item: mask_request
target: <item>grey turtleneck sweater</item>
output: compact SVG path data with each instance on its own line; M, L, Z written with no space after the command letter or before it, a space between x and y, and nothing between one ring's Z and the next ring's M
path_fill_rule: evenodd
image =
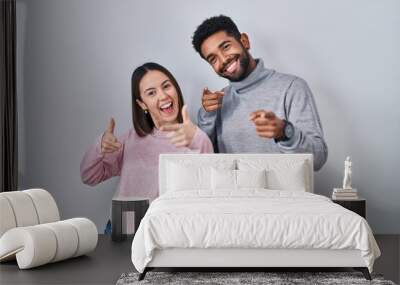
M306 82L301 78L291 75L279 73L273 70L265 68L262 59L258 59L256 68L243 80L239 82L231 82L224 90L222 107L216 111L207 112L201 107L198 114L198 126L207 133L213 143L215 152L224 153L312 153L314 157L314 169L319 170L327 160L327 146L324 140L322 127L314 99L311 91ZM272 110L279 118L288 120L294 125L295 131L294 136L288 141L276 143L273 139L262 138L257 135L254 123L249 120L250 113L259 109Z

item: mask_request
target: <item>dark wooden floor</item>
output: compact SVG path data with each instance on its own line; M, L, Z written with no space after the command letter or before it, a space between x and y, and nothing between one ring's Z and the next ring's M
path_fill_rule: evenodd
M111 241L109 236L105 236L101 235L96 250L87 256L84 256L28 270L19 270L17 266L16 262L11 262L0 264L0 285L13 284L115 284L121 274L125 272L133 272L134 268L131 262L130 255L130 250L131 242L127 241L119 243L115 243ZM382 252L382 256L375 262L374 272L384 274L385 278L393 281L399 284L400 274L400 235L376 235L376 239Z

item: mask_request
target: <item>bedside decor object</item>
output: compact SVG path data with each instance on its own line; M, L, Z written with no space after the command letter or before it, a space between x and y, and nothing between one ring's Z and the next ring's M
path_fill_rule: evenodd
M358 193L357 189L352 188L351 183L352 185L352 163L349 155L347 157L344 163L344 169L343 188L335 188L333 189L332 198L334 200L354 200L358 199Z
M125 240L129 236L133 236L139 226L141 220L145 214L149 206L149 199L142 197L134 197L116 197L112 199L112 240L117 242Z
M344 163L345 166L344 171L343 188L343 189L350 190L352 189L351 185L352 179L352 163L349 156L348 155Z
M76 218L60 221L60 217L57 205L50 193L42 189L28 189L30 190L6 192L0 193L0 214L1 218L0 229L0 262L16 259L20 269L26 269L83 255L95 249L98 239L98 234L97 229L94 223L88 219L84 218Z
M334 200L355 200L359 199L358 192L358 190L354 188L352 189L345 189L339 188L335 188L333 189L332 198Z

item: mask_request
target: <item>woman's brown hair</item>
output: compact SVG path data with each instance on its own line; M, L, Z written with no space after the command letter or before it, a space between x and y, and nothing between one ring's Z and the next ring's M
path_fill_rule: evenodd
M142 79L146 73L152 70L156 70L161 72L165 74L170 80L173 85L177 91L178 96L179 110L177 119L179 123L183 122L181 111L184 102L181 90L176 80L172 74L164 67L156 63L148 62L136 68L132 75L131 83L132 91L132 112L133 124L136 132L138 136L143 137L149 134L153 131L155 125L149 113L145 113L143 109L139 105L136 100L142 101L140 94L140 90L139 86Z

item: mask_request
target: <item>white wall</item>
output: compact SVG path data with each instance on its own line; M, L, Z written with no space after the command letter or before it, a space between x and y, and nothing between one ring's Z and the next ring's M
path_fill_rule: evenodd
M205 18L222 13L232 17L241 31L249 33L253 55L264 59L266 66L282 72L295 74L305 78L314 92L329 149L328 163L316 175L316 193L330 195L331 189L341 185L344 158L349 154L353 160L353 184L367 200L367 216L373 230L378 233L400 233L400 192L398 186L399 167L400 115L398 108L400 104L400 30L400 1L354 1L342 0L320 1L305 0L299 1L210 1L170 1L42 0L17 0L18 33L18 86L20 125L20 188L45 187L55 196L63 217L85 216L95 221L100 230L109 213L110 201L119 179L113 179L93 188L83 185L80 180L79 164L85 150L104 129L111 115L116 119L116 131L119 135L131 127L130 90L130 77L135 67L149 60L164 64L178 78L193 119L200 105L201 91L205 85L213 89L224 87L226 82L215 75L211 69L194 51L191 45L191 37L194 30Z

